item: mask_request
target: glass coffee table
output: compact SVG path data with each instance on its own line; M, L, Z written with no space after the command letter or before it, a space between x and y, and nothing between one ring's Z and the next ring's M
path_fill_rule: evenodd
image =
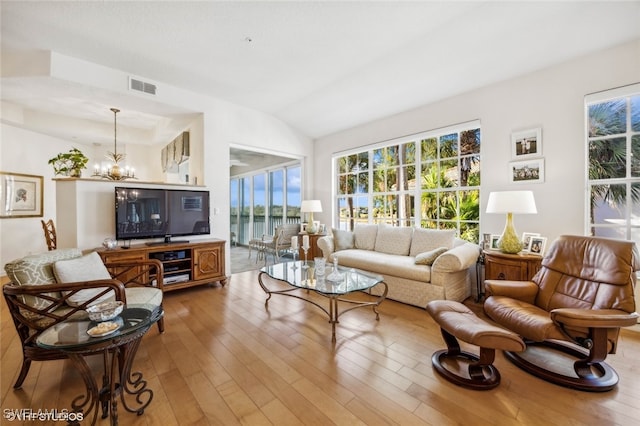
M332 328L332 342L336 342L336 325L340 316L349 311L361 307L372 306L373 310L376 315L376 320L379 320L378 307L386 297L388 288L381 275L374 274L351 268L338 267L339 279L334 273L332 265L327 265L324 275L315 274L314 262L308 262L306 266L303 261L294 261L275 264L263 267L260 271L258 278L259 284L268 295L265 304L266 308L273 293L296 298L315 305L328 315ZM328 309L314 300L299 294L298 290L308 290L325 297L329 299L329 305ZM277 290L273 290L267 287L264 280L265 276L275 280L287 283L290 287ZM349 299L344 296L355 292L366 292L376 300L365 301ZM378 285L383 285L384 289L380 295L373 295L369 290ZM348 308L339 311L338 302L348 304Z

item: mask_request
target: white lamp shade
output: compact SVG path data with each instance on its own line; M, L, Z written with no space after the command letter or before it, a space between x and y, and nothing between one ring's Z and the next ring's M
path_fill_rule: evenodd
M526 214L536 214L537 210L534 197L532 191L501 191L497 192L490 192L487 206L486 213L503 213Z
M301 212L312 212L310 213L317 212L322 212L321 200L303 200L301 204L301 209L300 207Z

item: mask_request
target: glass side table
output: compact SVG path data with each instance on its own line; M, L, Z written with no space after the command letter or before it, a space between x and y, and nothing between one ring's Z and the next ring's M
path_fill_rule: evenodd
M110 417L111 425L118 425L117 403L119 398L127 411L142 414L153 398L153 391L149 389L140 372L131 372L133 361L142 338L153 324L164 315L161 307L150 305L126 305L121 314L111 320L119 325L118 329L110 333L95 337L90 336L87 331L98 324L86 318L80 319L69 319L47 329L37 339L37 345L44 348L60 350L66 353L82 377L86 387L86 394L76 397L71 404L73 412L82 413L81 417L85 420L92 416L91 425L96 423L98 410L102 407L102 418ZM101 387L98 383L85 359L85 355L102 354L104 367ZM133 395L133 406L126 395Z

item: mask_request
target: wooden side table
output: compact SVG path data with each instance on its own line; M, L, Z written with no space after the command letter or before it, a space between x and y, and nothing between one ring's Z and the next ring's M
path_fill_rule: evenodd
M299 248L298 259L304 261L304 251L302 248L303 235L308 235L309 239L309 248L307 252L307 260L313 261L315 257L322 257L322 252L317 244L318 239L326 235L318 233L314 234L300 233L298 240Z
M489 279L498 280L512 280L523 281L530 280L541 267L542 256L528 253L508 254L493 250L484 250L485 280Z

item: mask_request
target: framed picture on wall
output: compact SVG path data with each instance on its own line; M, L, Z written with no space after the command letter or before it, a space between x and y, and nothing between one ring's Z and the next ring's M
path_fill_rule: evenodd
M23 174L6 172L0 172L0 199L2 204L0 207L0 218L43 217L43 177L41 176Z
M512 160L520 160L527 158L540 157L542 154L542 140L541 135L542 133L541 128L532 128L534 129L525 130L511 133L511 144Z
M509 162L509 169L510 179L512 183L540 183L544 182L544 158L540 158L536 159L533 159L522 161Z

